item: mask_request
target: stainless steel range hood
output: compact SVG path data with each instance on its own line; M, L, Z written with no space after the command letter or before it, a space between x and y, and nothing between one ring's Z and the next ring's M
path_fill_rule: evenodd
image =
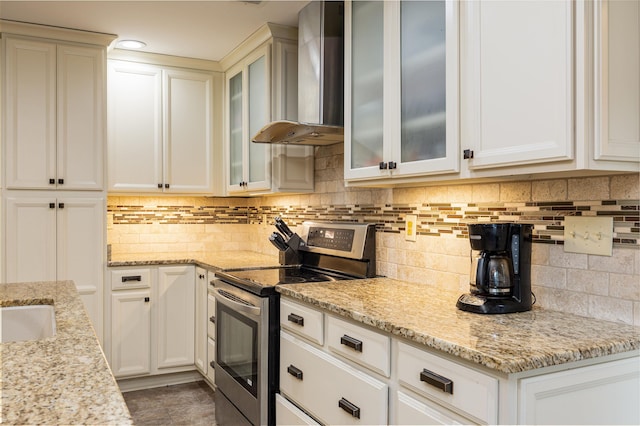
M298 44L298 122L286 121L276 121L265 126L252 138L252 142L261 143L307 145L328 145L343 142L344 138L343 124L344 118L344 5L342 1L312 1L299 13Z

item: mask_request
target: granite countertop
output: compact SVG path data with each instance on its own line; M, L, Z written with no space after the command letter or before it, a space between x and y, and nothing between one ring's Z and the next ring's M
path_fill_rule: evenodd
M133 423L130 414L105 358L82 302L72 281L56 281L28 283L0 284L0 306L50 304L54 306L57 332L56 336L36 341L0 343L0 369L1 403L0 422L10 424L113 424L124 425Z
M374 278L365 280L281 285L275 287L279 293L404 338L423 345L503 373L515 373L592 358L640 349L640 327L632 326L594 319L535 307L529 312L501 315L482 315L460 311L455 306L459 293L444 290L434 285L412 283L385 278Z
M275 252L272 256L251 251L227 251L225 252L185 252L183 253L171 252L164 253L160 252L155 252L147 254L112 254L107 266L111 267L130 266L153 265L187 264L191 263L213 270L243 268L249 266L253 267L274 266L279 266L278 252Z

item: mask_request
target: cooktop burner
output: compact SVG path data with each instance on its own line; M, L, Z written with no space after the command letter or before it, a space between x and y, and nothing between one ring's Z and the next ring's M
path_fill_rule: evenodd
M216 276L230 283L243 288L256 294L263 295L275 293L275 285L302 283L309 282L321 282L351 279L357 278L345 274L341 274L323 270L315 269L299 265L288 266L272 267L250 269L228 270L216 272Z

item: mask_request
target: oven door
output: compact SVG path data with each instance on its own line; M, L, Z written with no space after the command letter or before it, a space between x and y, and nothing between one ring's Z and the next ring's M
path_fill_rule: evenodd
M267 348L268 340L264 333L268 331L268 306L267 299L256 296L245 291L229 285L222 281L216 280L213 294L216 300L216 369L215 382L217 387L232 404L254 425L263 424L261 408L266 402L266 358L263 354Z

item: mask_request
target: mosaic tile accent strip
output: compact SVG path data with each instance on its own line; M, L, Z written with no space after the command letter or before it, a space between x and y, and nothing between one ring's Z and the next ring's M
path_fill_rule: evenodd
M534 243L563 244L564 220L565 216L612 216L614 225L614 246L640 248L640 200L602 201L511 202L499 203L432 203L412 204L300 206L270 206L248 207L214 206L164 206L108 205L108 212L113 214L113 225L126 224L260 224L264 214L272 221L275 216L280 216L293 227L307 220L376 223L378 232L399 233L404 232L404 217L410 213L418 217L417 234L427 236L447 236L461 238L468 238L466 223L478 222L521 222L534 224Z

